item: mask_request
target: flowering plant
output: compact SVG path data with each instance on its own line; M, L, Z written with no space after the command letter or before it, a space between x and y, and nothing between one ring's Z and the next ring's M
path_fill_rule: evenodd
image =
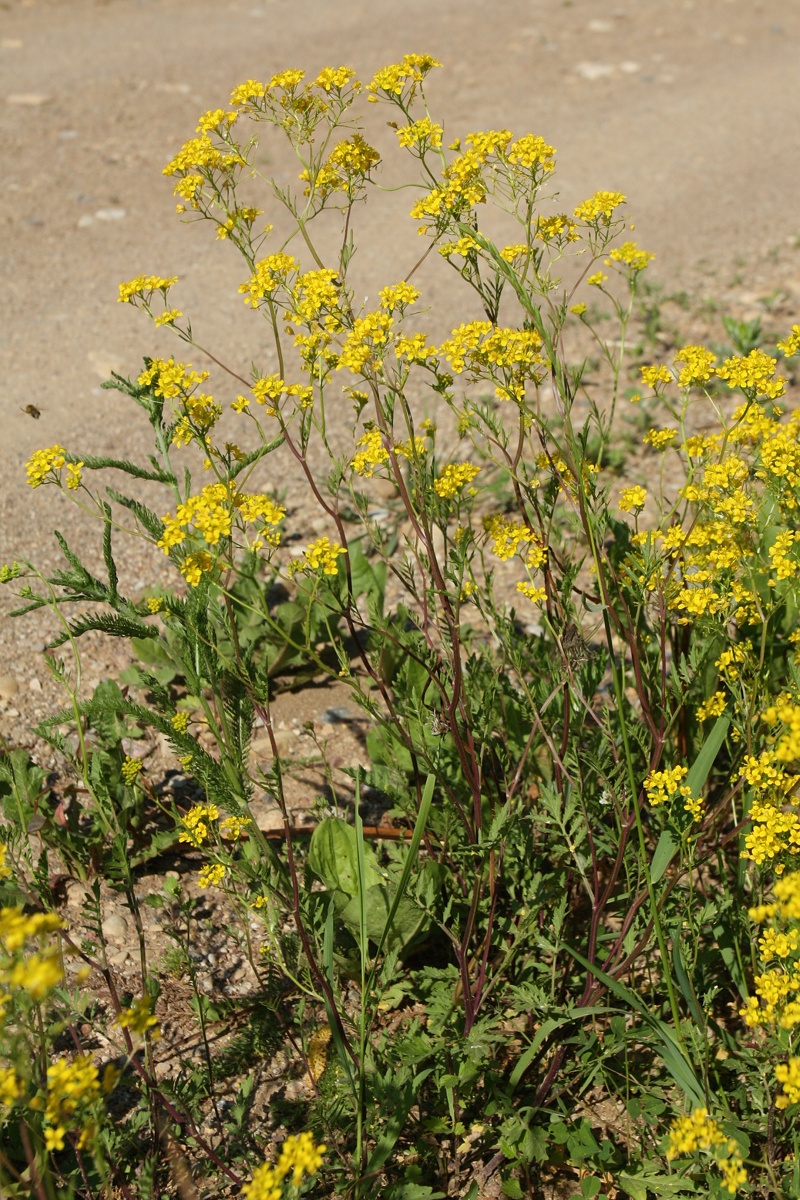
M137 379L111 381L147 414L156 448L148 468L54 445L31 456L28 482L61 488L103 522L107 582L92 577L65 543L68 570L45 580L26 563L3 569L29 610L52 605L76 656L74 677L53 657L77 731L125 720L158 733L199 793L193 804L166 803L139 758L82 738L76 760L98 849L137 914L135 824L117 794L169 819L167 837L196 856L196 886L223 894L265 995L293 994L287 1035L303 1047L310 1121L334 1153L333 1186L356 1196L478 1194L481 1180L500 1169L508 1196L569 1172L589 1198L615 1186L635 1197L713 1161L709 1195L734 1194L752 1178L791 1188L791 1127L779 1115L798 1102L796 877L800 824L793 797L800 746L800 682L796 659L800 418L779 405L788 385L778 366L800 353L800 325L776 346L725 355L688 343L668 363L638 364L634 391L626 352L640 278L654 256L626 239L625 195L602 189L567 212L551 212L556 151L540 135L484 130L449 143L426 105L431 56L410 54L362 85L349 67L327 68L310 81L297 69L240 84L167 165L182 216L205 221L242 257L243 314L269 331L273 350L247 374L212 357L219 376L177 358L148 357ZM280 684L290 670L338 682L368 719L367 765L351 765L352 814L323 811L308 844L291 822L286 787L297 767L281 746L273 715ZM358 305L353 280L358 207L377 191L382 161L358 116L361 97L390 110L397 144L414 162L420 257ZM131 640L140 658L136 698L112 688L88 700L78 693L78 638L89 629ZM126 526L162 552L175 580L138 598L121 595L111 540ZM177 278L143 274L120 285L119 297L206 358L176 300ZM273 225L244 199L262 127L282 131L301 164L295 188L265 181ZM159 1083L149 996L157 998L140 928L143 995L117 1021L145 1037L152 1127L178 1111ZM322 1164L309 1133L253 1174L245 1195L275 1198ZM470 290L483 315L441 332L428 308L424 278L432 260ZM89 1140L101 1089L90 1059L79 1059L76 1093L84 1107L53 1109L42 1152L57 1152L73 1124ZM609 466L626 393L651 424L622 489ZM167 494L158 510L136 495L95 493L90 477L112 466ZM599 1142L578 1110L591 1085L609 1098L621 1124ZM276 483L295 471L318 513L314 540ZM359 807L367 787L396 820L373 849ZM284 843L278 851L253 817L257 788L280 812ZM241 1121L227 1130L236 1170L215 1154L210 1164L240 1183L248 1173ZM167 889L190 963L192 895L177 882ZM215 1060L206 1031L212 1011L194 986L212 1107ZM742 1078L772 1056L781 1060L754 1102ZM271 763L262 771L248 752L255 722L267 731ZM600 297L620 325L615 341L597 332ZM103 606L69 621L62 610L76 600ZM656 1126L668 1103L678 1111L666 1142ZM60 713L41 729L61 753ZM252 953L251 922L263 923L264 955ZM13 1109L23 1085L9 1074L2 1086ZM745 909L768 928L754 948ZM517 241L493 233L512 221Z

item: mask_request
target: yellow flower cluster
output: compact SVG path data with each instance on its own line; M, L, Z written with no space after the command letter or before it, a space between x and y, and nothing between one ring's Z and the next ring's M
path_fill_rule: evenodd
M145 994L141 998L133 1000L129 1006L121 1010L116 1020L116 1024L121 1028L126 1028L136 1035L142 1036L149 1033L152 1040L157 1040L160 1036L157 1019L152 1010L152 1001L150 995Z
M337 191L345 192L352 199L356 187L368 177L370 172L380 161L380 153L366 142L360 134L356 133L350 140L344 140L335 146L326 161L312 173L304 168L299 177L308 184L303 193L309 197L313 192L324 198Z
M389 462L390 456L387 442L379 429L373 428L365 431L357 444L358 450L350 462L356 473L366 478L373 477L376 467ZM408 459L425 453L426 447L424 438L418 436L403 443L392 444L392 450L395 456Z
M133 279L119 284L119 291L118 302L129 303L138 298L149 300L154 291L161 291L166 299L166 291L178 281L178 276L166 277L140 274Z
M253 275L239 286L238 291L246 296L244 304L256 309L264 298L270 298L279 289L287 286L289 276L298 270L299 263L293 256L280 252L268 256L255 264Z
M580 240L580 234L574 221L565 214L558 214L553 216L537 218L535 236L546 243L554 243L559 246Z
M438 353L448 362L455 373L467 372L474 378L490 378L497 384L496 391L498 398L519 401L524 400L526 379L538 383L542 376L541 338L535 330L522 330L495 326L486 321L475 321L468 323L462 323L440 347Z
M442 180L411 209L410 216L424 222L419 231L424 232L428 223L440 229L464 219L477 204L484 202L496 176L513 193L534 190L542 179L554 169L554 148L537 135L527 134L515 141L510 130L490 130L471 133L465 138L466 149L445 168Z
M661 451L666 449L675 439L678 431L674 429L665 429L657 430L652 427L643 439L644 444L649 445L656 451Z
M451 499L455 497L477 476L481 468L473 464L467 463L456 464L452 463L447 465L441 475L434 482L434 490L439 497L445 499Z
M234 520L237 516L242 524L262 523L263 541L274 546L280 542L277 527L285 516L286 508L277 504L264 494L237 492L235 482L210 484L178 507L174 517L167 513L163 518L164 530L156 545L167 554L193 533L200 535L208 546L217 546L220 541L231 537ZM199 573L210 570L214 561L206 551L188 555L181 568L188 581L196 586L195 579L199 580ZM258 547L264 544L259 540Z
M404 56L401 62L388 65L377 72L367 87L371 100L376 101L380 91L389 99L402 97L406 108L413 98L419 85L431 69L443 65L429 55L409 54Z
M30 457L26 465L27 481L32 488L36 488L45 482L51 473L58 479L57 473L66 463L66 452L62 446L56 445L36 451Z
M775 1100L775 1106L779 1109L785 1109L791 1104L800 1103L800 1057L791 1056L786 1064L779 1064L775 1070L776 1079L782 1086L782 1092Z
M619 497L619 508L625 512L639 512L643 509L647 496L647 492L645 488L639 485L635 485L622 490Z
M252 1181L244 1186L242 1194L247 1200L282 1200L283 1192L282 1184L284 1179L289 1178L294 1187L299 1188L305 1176L314 1174L319 1170L327 1147L323 1144L318 1145L314 1143L313 1135L307 1131L297 1135L291 1135L283 1142L277 1162L273 1165L266 1163L259 1167L254 1173Z
M195 805L183 816L183 828L179 835L179 841L184 842L196 847L201 846L209 836L209 823L219 820L219 810L217 806L213 805Z
M47 1094L45 1106L45 1145L48 1150L64 1150L66 1132L76 1128L82 1129L77 1144L80 1149L90 1141L95 1131L95 1124L91 1117L91 1106L99 1099L101 1092L97 1069L88 1055L78 1055L72 1060L62 1059L50 1064L47 1071Z
M775 1025L782 1029L791 1030L800 1025L800 965L797 960L800 943L800 931L790 925L800 920L800 872L793 872L776 881L774 889L775 901L749 909L750 919L759 924L769 922L769 926L758 940L758 956L764 966L777 961L777 965L754 976L754 991L738 1014L749 1027Z
M326 537L322 537L307 546L305 553L304 565L309 569L314 570L322 569L324 575L334 575L338 573L338 557L348 552L337 542L332 542Z
M121 766L121 773L124 781L128 786L132 786L143 770L143 764L141 759L132 757L126 755Z
M607 266L613 263L619 263L629 267L636 273L646 269L650 261L654 260L655 255L639 248L635 242L627 241L609 251L609 256L605 261Z
M650 772L643 784L648 802L654 807L667 803L679 798L684 800L683 808L695 822L700 821L703 814L703 802L702 798L692 796L691 789L686 785L682 785L681 780L688 774L688 768L681 766L666 770Z
M0 1107L11 1108L24 1093L24 1086L13 1067L0 1068Z
M153 358L147 367L138 377L138 383L143 387L153 386L154 396L172 399L181 396L186 397L201 383L209 377L208 371L195 372L189 364L177 362L171 356L168 360Z
M346 368L357 374L363 372L375 351L380 358L380 351L389 341L394 319L388 312L377 310L356 319L344 342L338 361L338 369Z
M698 1108L689 1115L676 1118L672 1124L667 1158L671 1160L700 1151L709 1151L722 1175L722 1187L733 1196L747 1181L747 1175L743 1166L741 1150L736 1140L727 1138L718 1123L711 1118L705 1108Z
M420 146L423 150L427 148L437 149L441 147L442 143L443 128L427 116L400 128L396 132L400 146L408 148Z
M675 375L665 365L641 367L643 382L657 390L657 384L677 381L679 388L686 389L696 386L704 387L714 377L725 381L730 389L739 388L751 396L762 396L775 400L785 393L786 381L783 377L774 375L778 361L760 350L753 350L746 356L730 356L719 366L714 354L704 346L690 344L678 351L673 360L675 364L683 364ZM786 343L778 343L779 348L791 343L789 338ZM614 258L616 251L612 251L609 258Z
M591 197L579 204L574 210L573 217L592 225L600 223L608 225L615 210L625 202L626 198L622 193L611 191L599 191Z
M236 168L247 165L239 152L227 153L214 145L206 131L198 137L189 139L163 169L163 174L169 177L177 175L198 174L213 181L218 173L229 179Z
M712 718L720 717L726 708L726 695L723 691L718 690L707 700L702 703L698 706L696 715L699 722L704 722Z
M203 866L198 873L198 886L202 888L213 887L218 887L222 882L226 874L226 867L222 864L217 863Z
M397 308L402 308L417 301L420 296L419 290L405 281L393 286L388 286L380 290L379 295L381 308L391 311Z

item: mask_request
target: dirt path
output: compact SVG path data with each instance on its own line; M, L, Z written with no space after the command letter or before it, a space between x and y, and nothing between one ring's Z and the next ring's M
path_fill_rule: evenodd
M800 99L800 0L501 0L404 0L237 0L1 0L0 5L0 135L4 147L0 210L4 283L0 298L0 383L2 398L0 561L23 553L48 566L55 559L50 531L55 523L84 543L88 526L51 489L27 490L22 465L33 449L58 442L87 451L142 457L148 448L143 425L132 422L129 403L98 388L111 369L135 373L145 353L171 352L170 337L115 301L117 282L145 270L181 276L181 307L192 314L196 331L232 363L248 364L253 334L235 287L242 277L233 252L216 244L205 229L180 224L161 166L194 128L199 112L225 102L233 83L298 64L312 71L346 61L363 75L411 50L430 51L446 64L429 85L430 102L452 136L491 126L540 132L557 146L562 203L570 205L602 186L627 193L641 243L657 253L656 275L698 297L715 294L744 314L780 290L785 311L800 310L800 158L796 145ZM368 285L400 277L418 243L410 220L397 235L377 205L360 216L361 259ZM8 687L27 697L42 636L33 621L0 630L0 671L17 682ZM429 285L441 321L462 319L443 263ZM148 562L133 555L131 587L145 587ZM42 412L37 422L21 411L31 403ZM274 170L289 169L276 149Z

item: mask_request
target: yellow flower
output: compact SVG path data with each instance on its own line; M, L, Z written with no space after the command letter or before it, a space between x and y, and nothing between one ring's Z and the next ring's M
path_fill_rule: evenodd
M0 1068L0 1106L10 1109L23 1094L24 1090L22 1083L13 1067Z
M647 495L646 489L642 486L636 485L622 490L619 499L619 508L625 512L640 512L644 506Z
M481 468L469 463L451 464L446 466L441 476L434 481L434 490L439 497L447 499L456 497L467 484L471 482L479 473Z
M201 888L216 887L220 885L225 877L226 873L226 867L222 864L213 864L202 867L198 874L198 884Z
M711 697L700 705L697 710L697 718L699 722L704 722L712 717L719 717L725 711L726 705L726 694L722 691L716 691Z
M62 446L55 445L48 448L36 451L31 456L26 465L26 469L29 485L33 488L40 486L51 472L58 472L66 463L66 452Z
M677 435L677 430L671 429L667 429L657 430L652 427L643 439L644 444L650 445L654 449L658 451L666 449L670 445Z
M139 999L133 1000L129 1007L122 1009L116 1020L116 1024L122 1028L127 1028L136 1035L143 1036L149 1031L152 1039L157 1040L160 1035L157 1019L152 1010L152 1004L151 997L146 994Z
M655 389L657 384L661 382L668 383L672 381L672 376L669 370L666 366L645 366L641 368L642 381L648 386Z
M679 792L682 780L688 773L688 769L684 766L678 766L671 769L650 772L643 784L649 803L654 807L667 802Z
M611 191L599 191L591 197L577 206L574 210L573 216L590 224L602 221L603 223L608 224L615 209L625 202L626 198L622 193Z
M609 254L609 258L605 260L607 266L614 262L619 262L632 268L635 272L639 272L647 267L650 261L654 259L655 255L639 248L635 242L627 241L621 245L612 249Z
M11 877L12 872L6 861L8 848L7 844L4 843L0 843L0 880Z
M130 281L119 283L119 291L118 302L132 302L138 298L145 298L149 299L154 291L161 291L165 297L167 290L178 281L178 277L163 277L140 274Z
M206 551L187 555L180 563L180 571L190 585L194 587L198 586L204 573L208 573L212 570L214 563L212 556Z
M377 92L382 92L389 98L402 95L407 85L411 84L408 100L415 94L417 86L431 69L443 65L430 55L408 54L398 63L388 65L377 72L366 88L371 93L370 100L378 100Z
M179 733L184 734L187 732L189 723L189 713L182 711L174 714L171 719L171 724L174 730Z
M196 847L202 845L209 835L209 823L219 819L219 808L215 805L195 805L183 816L183 828L179 835L179 841L191 844Z
M674 362L684 364L678 375L678 384L682 388L705 384L713 374L716 361L715 355L704 347L697 345L686 345L675 356Z
M729 388L740 388L746 391L750 390L775 400L785 392L786 381L782 376L775 377L775 369L778 361L757 349L752 351L746 356L732 356L716 369L717 376L727 382Z
M126 755L121 768L121 772L124 782L131 787L144 768L141 759L131 757Z
M322 537L307 546L305 553L305 566L312 570L316 570L321 567L324 575L334 575L338 573L338 564L337 560L339 556L348 553L338 542L332 542L326 537Z
M788 1063L778 1065L775 1070L775 1075L778 1082L782 1084L782 1094L775 1099L776 1108L785 1109L790 1105L800 1102L800 1057L790 1057Z
M406 126L399 128L396 132L400 146L408 148L421 145L436 149L441 147L442 143L443 128L427 116Z
M519 581L516 585L516 590L527 598L533 603L539 603L546 599L546 590L529 582Z
M599 270L588 277L586 281L589 286L596 286L598 287L608 280L608 276L601 271L603 270Z
M166 309L163 313L156 317L154 322L156 327L160 327L173 324L178 319L185 314L177 309Z
M792 357L800 353L800 325L793 325L791 332L786 339L777 343L777 347L787 358Z

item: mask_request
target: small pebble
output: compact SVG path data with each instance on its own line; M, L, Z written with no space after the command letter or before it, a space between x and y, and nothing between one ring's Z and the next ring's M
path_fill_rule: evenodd
M346 723L355 719L352 713L346 706L335 706L325 710L319 718L321 722L329 724Z
M102 930L105 937L111 939L122 939L127 935L128 929L128 922L119 914L112 914L103 921L102 926Z
M48 95L41 93L21 93L17 94L10 94L6 98L8 104L25 107L37 107L46 103L51 99Z

